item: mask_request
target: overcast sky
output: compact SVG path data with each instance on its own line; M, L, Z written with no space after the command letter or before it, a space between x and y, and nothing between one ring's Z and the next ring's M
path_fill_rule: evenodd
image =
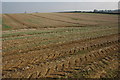
M120 0L2 0L2 2L118 2Z
M43 13L52 12L67 11L76 10L87 10L102 9L117 9L118 7L118 3L116 2L3 2L2 5L2 9L3 13L24 13L26 10L28 13L35 12L39 12Z

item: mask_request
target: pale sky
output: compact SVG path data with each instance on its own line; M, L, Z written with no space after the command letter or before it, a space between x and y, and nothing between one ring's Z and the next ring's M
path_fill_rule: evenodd
M4 3L1 4L3 4L2 7L3 13L22 13L26 11L29 12L54 12L64 11L75 10L87 10L102 9L118 9L118 4L119 0L0 0ZM43 2L45 3L42 3Z
M42 13L55 12L67 11L71 11L72 9L72 11L81 10L87 11L91 10L93 11L94 9L103 10L108 9L106 10L111 10L118 9L118 3L116 2L3 2L2 5L2 12L5 13L24 13L26 11L29 13L38 12Z
M3 2L119 2L120 0L0 0Z

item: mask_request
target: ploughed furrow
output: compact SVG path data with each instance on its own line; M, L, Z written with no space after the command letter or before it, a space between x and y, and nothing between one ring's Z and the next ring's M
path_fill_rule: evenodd
M109 20L106 16L106 19L104 15L104 17L100 17L99 15L94 16L96 15L92 16L93 15L89 16L91 15L87 16L89 15L78 14L74 15L73 13L73 15L68 13L69 14L62 14L56 13L58 14L54 13L50 13L52 14L41 14L40 16L51 19L57 19L58 21L58 19L62 21L63 21L63 20L68 22L79 23L81 27L82 26L89 26L87 25L91 26L90 25L105 26L105 25L110 26L114 25L114 27L116 23L117 25L117 15L116 18L111 18L111 16ZM35 15L39 16L39 14L32 14ZM70 27L69 25L68 27ZM112 24L109 24L110 23ZM79 25L78 26L79 28Z
M13 34L4 34L3 32L3 37L2 35L3 41L7 39L13 37L11 38L16 37L21 37L30 36L39 35L50 34L63 33L65 32L64 30L62 31L55 31L51 32L53 31L47 32L39 32L37 31L33 33L28 32L24 33L22 33L16 34L18 33L11 35ZM115 28L111 28L109 29L103 29L95 30L87 32L79 33L81 34L94 32L105 31L111 31L116 30L114 31L118 30ZM66 30L66 32L70 32L71 33L74 31L70 30Z
M118 31L117 22L117 16L113 15L98 15L81 13L81 14L77 13L73 14L74 13L57 14L59 13L50 13L42 14L36 13L33 13L29 14L7 14L3 15L4 19L3 28L8 31L3 31L2 42L3 40L2 46L3 44L2 51L2 78L26 78L30 79L37 78L49 78L53 79L58 78L113 78L117 76L118 69L119 65L119 61L118 57L120 44L120 40L118 39L120 34Z
M107 47L101 50L99 50L96 52L94 52L84 56L84 57L81 58L81 57L76 58L69 61L69 59L68 61L67 59L68 63L64 62L67 60L63 61L62 63L62 60L60 64L59 62L56 68L55 66L54 69L50 68L46 68L50 70L48 71L47 69L46 72L44 75L45 77L54 78L98 78L105 77L105 74L107 78L107 72L111 70L118 70L118 57L117 59L118 53L118 49L119 45L118 44L116 45L112 45L114 46ZM114 77L118 75L114 74L113 73Z
M75 24L79 24L81 23L76 23L71 21L70 23L70 21L66 21L57 19L50 18L38 15L32 14L30 14L30 15L38 17L43 18L50 20L63 22ZM79 25L77 26L74 27L83 27ZM73 27L72 25L71 27ZM69 26L68 25L68 27L69 27Z
M66 54L60 53L52 53L51 55L51 53L47 55L48 54L44 55L46 54L40 55L40 57L39 57L35 59L31 62L29 62L29 65L38 65L42 63L50 62L58 59L65 58L64 56L69 57L67 56L77 55L81 53L81 54L86 53L92 50L98 49L99 48L106 47L110 45L112 45L116 43L117 43L117 41L113 41L111 42L107 43L109 42L93 45L92 45L86 48L82 49L76 49L73 51L68 52L70 51L66 52L64 53ZM25 66L27 65L25 65L23 66L22 64L21 68L23 68ZM42 59L43 57L44 59L39 60L41 56ZM33 64L33 62L34 62L34 63ZM15 65L14 64L14 66L15 66ZM17 66L17 65L16 64L16 66Z
M109 17L109 20L108 17L105 16L94 15L94 16L90 15L88 16L89 15L81 14L80 16L79 14L75 14L75 15L74 14L56 14L55 13L51 15L54 15L55 16L63 17L63 18L69 18L77 21L78 20L78 21L86 21L87 22L87 21L90 21L91 22L91 21L94 22L94 21L97 21L98 23L103 23L104 24L106 22L110 23L110 22L114 24L117 23L117 20L118 19L117 16L114 16L114 17ZM87 16L86 18L85 16ZM99 18L98 20L97 18ZM110 15L109 16L110 16ZM84 16L84 17L83 16ZM97 17L97 18L96 17ZM92 18L92 19L91 19ZM100 25L100 24L99 24ZM109 24L108 25L109 25Z
M30 61L35 63L28 63L28 65L24 65L23 63L24 66L21 65L22 63L19 65L15 66L5 69L3 69L3 74L6 73L6 74L10 72L11 72L11 76L13 75L17 75L13 77L18 77L18 75L24 77L28 76L29 77L36 77L36 73L37 75L39 72L40 77L44 77L48 75L49 74L47 73L52 74L53 71L54 73L54 68L58 71L64 69L60 66L64 66L66 65L64 64L69 64L67 65L66 66L71 67L75 65L79 66L79 62L76 61L83 61L82 64L87 64L85 63L90 62L96 60L96 58L98 59L102 57L108 53L114 51L112 52L117 51L117 49L118 45L114 45L119 42L117 41L113 42L115 41L107 43L105 44L104 42L101 46L101 44L96 45L96 46L100 45L99 46L98 50L95 46L95 44L93 48L92 46L93 49L88 50L88 52L85 51L89 48L85 49L83 49L83 51L74 52L74 55L71 55L63 57L58 57L55 59L54 57L56 56L51 57L53 58L53 60L49 60L49 58L47 61L39 62L41 60L36 61L38 62L34 61ZM40 72L38 71L37 73L35 72L28 75L28 73L31 73L28 71L32 71L30 70L37 71L35 70L40 70ZM23 75L20 73L25 72L26 74L27 75ZM80 55L83 53L89 53L87 54ZM92 56L92 59L88 58ZM15 74L17 70L18 74ZM109 46L106 46L104 45L108 45ZM110 43L112 45L109 45ZM3 75L6 76L8 75ZM66 73L65 71L64 73ZM113 43L115 44L112 44ZM44 57L45 59L45 56ZM99 57L96 57L97 56ZM67 60L67 63L66 62ZM41 71L42 70L44 71Z
M86 45L85 44L85 42L89 41L87 42L91 41L93 41L99 39L105 38L105 42L107 37L108 38L115 40L114 39L115 37L116 40L117 36L116 34L111 34L113 35L109 35L97 37L90 38L92 37L89 38L77 40L65 42L65 43L54 44L50 44L43 46L36 46L31 48L27 48L26 50L26 48L21 50L19 49L12 50L11 48L11 52L10 50L9 54L5 54L8 53L3 51L3 53L4 55L2 56L9 56L7 55L11 56L11 54L18 55L18 54L22 53L28 53L34 51L32 52L42 50L50 48L51 50L51 47L54 48L58 47L60 49L58 49L59 51L62 47L63 46L69 46L73 44L74 44L78 45L76 44L81 45L82 43L81 49L84 44L85 46L86 46L92 43L87 44L86 42ZM114 37L114 38L110 38L110 37ZM108 39L107 39L108 41L110 40ZM98 40L98 42L99 42L99 41ZM28 42L28 44L29 44L29 43ZM3 50L4 50L4 49L3 48ZM17 53L17 54L16 54L16 53Z
M25 77L27 76L29 78L44 77L54 77L55 78L57 74L57 77L59 77L62 75L63 77L64 75L72 72L71 69L72 69L76 66L76 59L81 61L79 62L83 64L77 64L77 67L78 66L86 64L87 62L85 59L85 57L88 55L85 56L77 55L75 56L68 57L66 58L61 60L57 60L49 63L49 62L45 64L44 63L38 66L35 66L33 69L38 71L33 71L33 73L29 74L32 69L28 70L30 69L25 70L28 72L24 72L27 74L25 75L20 75L20 73L18 73L20 76ZM104 56L109 54L109 56L112 49L113 51L111 52L115 52L118 50L115 50L115 46L111 47L109 47L107 48L108 52L105 51L105 54L104 52L99 52L99 50L97 51L100 53L98 53L95 55L99 54L101 55L98 55L97 59L101 59L99 58L103 57L104 57ZM18 75L13 74L15 73L11 74L16 76L13 77L17 77ZM94 58L93 61L95 60L96 60L96 57L92 57ZM89 58L91 61L92 63L92 60ZM114 51L113 49L114 47ZM65 70L67 71L64 71Z
M82 42L79 44L74 45L75 43L72 44L68 46L67 44L62 46L60 47L62 47L60 51L59 49L61 48L57 47L52 48L54 47L52 47L48 49L47 48L43 50L34 51L34 52L32 51L27 54L26 53L24 54L12 55L8 56L4 56L3 61L5 61L4 64L5 62L8 66L6 67L18 66L18 65L21 66L21 69L22 68L27 65L24 63L27 63L35 65L39 64L43 62L46 62L58 59L63 57L66 56L80 54L78 53L82 54L86 52L100 48L111 45L118 43L118 40L113 40L116 38L113 38L113 35L111 39L110 35L108 39L104 38L92 40L89 41L89 39L86 44L83 42ZM14 61L20 63L20 64L20 65L19 64L15 65L14 66ZM32 59L32 61L29 61L29 59ZM15 58L13 62L13 57ZM25 57L28 56L28 58ZM21 61L22 63L22 65L21 65ZM11 64L12 62L13 64Z
M22 53L24 53L28 51L28 52L31 51L37 50L53 45L51 46L56 45L57 45L66 43L75 41L80 40L78 41L82 40L80 41L87 39L94 38L102 36L108 36L108 34L112 29L110 30L106 31L108 30L103 31L107 33L103 33L101 34L97 33L97 31L94 31L82 33L78 33L74 34L70 33L65 33L65 35L63 34L65 36L60 35L60 33L56 34L47 34L49 33L42 35L44 34L39 35L41 34L33 36L24 36L23 38L21 37L16 37L10 40L3 40L3 46L4 44L3 49L3 54L8 55L14 54L19 53L17 54ZM101 32L103 30L98 31ZM113 34L117 33L115 32L116 33L111 33ZM6 53L10 52L9 53L9 54ZM115 31L114 29L113 31ZM85 34L85 38L84 36ZM66 38L67 36L67 40ZM16 40L17 39L19 40Z
M34 28L34 26L32 26L26 23L15 18L15 16L12 16L8 14L4 14L14 20L16 22L22 24L22 25L27 27L30 28Z
M78 16L70 14L65 15L67 14L51 14L53 15L61 17L64 17L69 18L75 20L80 20L91 21L89 20L94 21L105 21L103 22L107 21L111 21L111 18L110 20L106 19L105 20L103 16L102 19L103 20L96 19L92 19L92 20L89 18L84 18L86 17L83 18L82 16ZM96 17L91 17L94 18ZM99 18L101 18L100 16ZM71 17L71 15L72 15L72 16ZM85 16L85 15L84 14L84 16ZM89 15L89 17L90 17L90 16Z
M93 39L92 40L88 40L84 41L86 40L79 42L81 41L77 41L70 43L69 43L65 45L66 44L62 45L62 43L59 47L59 45L55 47L55 46L50 47L42 48L42 50L37 50L26 53L21 54L9 55L3 55L4 58L3 61L6 60L4 61L9 61L13 59L13 57L17 59L19 59L21 56L24 60L24 56L26 60L27 60L25 56L29 56L29 57L28 59L34 55L35 57L36 55L38 59L42 59L41 61L48 59L50 59L66 55L70 55L74 54L74 52L81 50L90 50L95 48L96 46L96 48L102 45L104 45L113 44L117 42L117 38L116 37L118 36L113 36L115 37L111 36L111 38L109 35L107 40L106 38L108 37L106 37ZM41 58L45 57L44 58L44 59Z
M11 32L9 31L7 30L11 30L14 29L12 30L16 29L25 27L25 26L17 22L16 22L12 19L6 15L3 15L2 18L2 38L5 31L6 33L6 31ZM5 27L10 26L7 28Z
M94 22L93 21L89 20L89 22L86 23L87 20L84 20L80 18L80 20L74 19L74 18L62 17L62 16L57 16L53 14L41 14L40 16L45 17L50 19L55 19L60 21L70 22L71 23L72 22L72 23L78 23L78 25L76 27L78 26L78 27L82 27L82 26L84 27L89 25L89 26L92 26L92 25L97 25L97 22L94 21ZM33 15L38 15L39 16L39 14L33 14ZM66 27L71 27L71 25L70 26L66 26ZM69 15L69 14L68 14ZM80 25L79 25L80 24Z
M93 78L108 78L117 77L118 75L118 71L119 67L118 69L119 64L118 59L117 57L119 53L114 53L116 54L112 53L115 55L109 56L104 58L99 61L97 61L99 62L94 65L97 66L97 69L94 69L94 72L92 73L87 74L86 77ZM87 69L86 71L88 71ZM110 59L110 57L111 57L111 58Z

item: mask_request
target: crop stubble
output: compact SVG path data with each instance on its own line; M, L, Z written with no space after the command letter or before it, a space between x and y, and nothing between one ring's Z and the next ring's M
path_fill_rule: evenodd
M82 77L89 78L99 78L104 77L108 78L115 77L117 76L118 64L118 50L119 44L118 35L117 20L117 16L115 15L99 14L86 14L80 13L82 14L72 13L46 13L44 14L35 13L31 14L9 14L3 15L4 23L3 21L4 25L7 25L13 27L9 29L3 29L3 78L11 78L9 77L16 78L47 78L45 77L52 78L84 78ZM17 26L13 24L18 24L21 26ZM100 18L98 19L95 18Z

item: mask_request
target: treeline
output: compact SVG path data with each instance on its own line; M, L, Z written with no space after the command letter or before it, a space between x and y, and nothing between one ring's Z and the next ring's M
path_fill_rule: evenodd
M119 14L120 13L120 9L114 10L99 10L95 9L92 11L72 11L60 12L61 13L96 13L109 14Z
M96 13L120 13L120 9L114 10L98 10L94 9L93 12Z

